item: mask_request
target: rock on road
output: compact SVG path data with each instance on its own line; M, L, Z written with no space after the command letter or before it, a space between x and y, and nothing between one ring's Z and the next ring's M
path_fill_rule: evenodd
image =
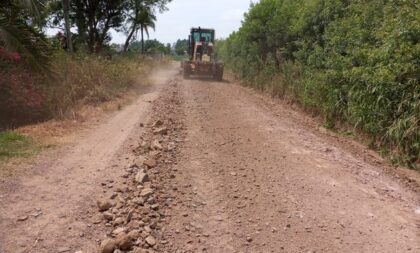
M38 170L32 175L28 173L10 181L0 181L0 253L29 252L98 252L100 243L110 231L109 227L101 226L95 200L121 186L130 187L131 181L126 181L125 169L133 157L132 148L139 146L145 130L139 125L157 123L148 136L171 135L173 131L181 131L184 139L177 149L176 162L163 158L144 161L147 166L136 174L136 183L152 184L146 197L145 189L125 191L149 198L150 207L162 213L161 223L152 227L156 233L147 226L143 244L155 250L149 252L379 252L420 252L420 209L419 174L413 171L391 168L378 156L355 142L319 129L315 120L281 102L233 83L194 79L182 80L175 66L169 70L158 72L156 91L141 97L137 103L126 108L80 138L79 142L46 155L33 167ZM175 143L165 143L166 137L160 142L153 142L151 146L156 154L170 151ZM181 122L184 127L167 129L167 122ZM107 211L104 215L109 221L115 218L113 213ZM103 212L110 209L104 202ZM153 112L149 102L154 103Z

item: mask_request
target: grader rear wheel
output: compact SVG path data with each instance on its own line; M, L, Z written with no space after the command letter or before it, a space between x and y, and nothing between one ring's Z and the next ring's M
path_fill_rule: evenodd
M183 75L184 79L189 79L190 77L190 71L189 69L185 64L183 70Z
M220 67L216 68L216 70L213 76L214 79L218 81L223 81L223 77L224 71L223 67Z

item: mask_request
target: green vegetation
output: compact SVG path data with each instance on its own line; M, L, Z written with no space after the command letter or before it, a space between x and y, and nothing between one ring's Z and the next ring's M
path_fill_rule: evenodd
M166 6L171 0L115 0L111 1L105 0L98 0L93 2L78 0L72 0L69 6L69 19L65 20L64 10L62 1L46 1L49 10L48 15L54 25L60 25L64 22L70 23L70 27L77 27L77 34L71 36L76 48L83 47L91 53L99 53L107 48L108 44L111 39L110 34L111 29L124 32L128 35L124 47L124 51L126 51L130 43L136 39L137 33L140 30L142 42L144 32L148 33L149 27L154 29L156 18L155 11L166 11Z
M167 10L166 5L169 1L165 0L150 0L146 1L140 0L129 0L128 3L129 14L127 20L131 27L127 33L128 35L124 47L124 51L127 51L131 40L136 36L138 30L140 30L141 36L141 51L142 53L146 52L144 42L144 33L145 31L148 38L149 36L149 28L155 29L155 22L158 20L154 12L154 8L158 8L161 12Z
M189 43L188 39L178 39L174 45L174 53L179 56L184 56L188 50L189 46Z
M339 123L351 124L354 128L371 136L373 146L388 149L399 155L401 161L407 164L419 164L420 154L420 43L420 22L419 13L420 5L418 1L393 0L389 1L377 0L362 1L328 0L263 0L252 6L246 15L242 27L225 41L220 42L218 55L223 59L230 70L243 79L245 84L270 92L276 96L293 100L311 112L324 115L327 126L333 126Z
M169 44L165 45L155 39L151 40L146 40L143 44L140 42L136 41L132 43L131 44L129 48L130 53L131 52L141 52L149 54L163 54L167 55L171 54L171 45Z
M143 50L125 52L130 45L141 44L136 41L137 31L148 33L147 27L154 27L155 12L166 10L166 4L171 0L127 0L109 1L101 0L90 2L75 0L52 1L30 0L5 0L0 2L0 130L12 128L22 124L34 122L58 116L66 116L75 107L85 104L96 104L116 98L131 88L135 88L135 83L144 83L147 74L156 62L140 55ZM125 45L111 45L110 29L126 32L127 38ZM146 50L152 52L157 51L170 54L167 47L156 41L146 41ZM56 36L47 38L45 31L51 27L63 29ZM70 30L78 32L70 34Z
M48 53L45 35L42 33L41 29L44 24L40 11L39 1L23 0L4 0L0 2L0 68L6 67L8 63L6 60L16 61L20 60L22 54L25 55L25 61L37 70L45 70L45 64L48 58Z
M172 46L172 59L176 61L181 61L186 59L187 57L187 52L189 48L189 44L188 39L178 39Z
M1 162L13 157L26 157L31 155L39 151L39 147L34 144L30 138L13 131L7 131L3 132L0 132L0 162Z

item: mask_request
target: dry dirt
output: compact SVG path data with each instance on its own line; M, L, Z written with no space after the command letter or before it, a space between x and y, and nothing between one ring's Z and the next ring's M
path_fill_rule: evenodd
M155 73L155 91L140 97L137 102L116 113L104 123L80 133L77 142L43 154L19 176L0 179L0 253L30 252L113 252L195 252L420 252L420 176L416 172L390 166L373 152L349 139L318 129L316 121L280 102L233 83L191 79L183 80L177 75L178 69L174 67ZM97 200L101 200L102 213L98 211ZM111 249L106 251L104 241Z

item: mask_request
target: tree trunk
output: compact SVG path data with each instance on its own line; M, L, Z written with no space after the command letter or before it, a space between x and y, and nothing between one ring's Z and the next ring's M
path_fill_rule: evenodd
M67 44L67 48L70 53L73 53L73 47L71 35L71 30L69 16L70 0L62 0L64 16L65 25L66 35Z
M97 41L99 37L97 24L98 22L96 17L99 3L99 1L83 1L86 9L87 23L87 28L88 38L87 42L90 53L97 53L97 45L98 41Z
M144 49L145 51L144 46L144 33L143 29L144 31L144 27L145 26L141 25L141 53L144 54Z
M132 29L127 38L125 43L123 51L126 52L128 51L128 48L132 37L136 29L136 25L135 27L134 23Z
M103 30L102 29L102 34L98 34L97 45L96 44L97 48L96 53L101 51L104 44L104 41L110 28L109 24L111 20L115 15L109 15L107 18L106 22L105 22ZM98 24L95 24L95 28L97 25Z
M95 53L96 49L96 32L97 34L96 28L94 25L94 18L90 12L89 14L88 23L88 27L87 31L88 35L88 39L87 42L90 53Z

